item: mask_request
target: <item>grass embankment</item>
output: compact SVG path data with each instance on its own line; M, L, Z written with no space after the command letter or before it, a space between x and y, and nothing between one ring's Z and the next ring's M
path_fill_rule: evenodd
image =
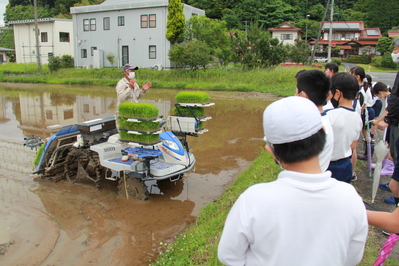
M225 220L230 209L240 194L253 184L264 182L269 182L275 180L281 169L275 164L274 160L269 153L261 148L259 154L249 168L238 176L233 185L227 187L222 196L204 207L194 223L187 228L184 233L177 237L175 242L170 244L163 244L163 250L157 260L153 265L217 265L223 265L218 261L217 254L217 248ZM364 266L372 265L377 257L381 245L378 237L382 231L371 227L370 229L363 260L359 265ZM393 266L399 265L398 261L388 259L385 264ZM300 245L305 243L297 243Z
M271 93L281 96L290 96L295 88L295 74L302 69L314 69L310 66L279 66L273 69L258 69L246 71L238 68L217 69L213 68L205 71L199 70L194 72L189 70L181 70L159 71L144 69L139 69L136 74L139 85L151 80L154 88L163 88L192 89L201 90L258 92ZM0 65L0 82L31 83L66 84L99 85L104 85L115 86L118 81L123 75L121 69L110 68L104 69L62 69L57 72L50 73L44 65L41 74L37 74L36 64L13 64L9 63Z

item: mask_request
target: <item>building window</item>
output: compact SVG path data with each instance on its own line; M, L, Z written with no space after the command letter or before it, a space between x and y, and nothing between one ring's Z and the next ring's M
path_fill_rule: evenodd
M96 106L93 106L93 115L99 115L99 113L97 113Z
M155 14L151 14L150 16L149 14L149 27L152 28L156 28L156 16Z
M96 31L96 19L90 19L90 31Z
M42 32L41 35L41 42L48 42L48 37L47 32Z
M293 39L293 35L291 34L281 34L281 35L280 39L283 40L292 40Z
M52 110L46 110L46 119L49 120L53 120L53 114Z
M150 45L149 48L149 59L156 59L156 46L154 45Z
M69 33L65 32L60 32L59 37L60 35L60 42L70 42Z
M90 29L89 19L84 19L83 22L83 30L85 31L89 31Z
M125 24L125 17L123 16L119 16L118 19L118 26L124 26Z
M110 30L110 17L104 17L103 20L103 30Z
M94 50L97 50L97 47L91 47L91 56L94 56Z
M85 113L89 113L90 111L89 104L84 104L83 107L83 112Z
M81 57L83 58L87 58L87 49L81 49Z
M64 120L71 119L74 117L73 110L74 109L70 109L68 110L64 110Z
M148 28L148 15L141 15L141 28Z

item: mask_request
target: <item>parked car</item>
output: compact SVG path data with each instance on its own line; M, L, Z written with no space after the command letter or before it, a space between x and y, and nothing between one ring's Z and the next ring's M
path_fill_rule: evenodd
M328 59L323 57L324 58L316 58L312 61L315 62L323 62L327 63L328 61Z

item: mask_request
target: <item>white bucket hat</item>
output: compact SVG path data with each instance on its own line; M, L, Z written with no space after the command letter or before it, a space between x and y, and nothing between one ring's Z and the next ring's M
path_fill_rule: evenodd
M295 96L291 96L272 103L266 108L263 114L264 140L272 144L283 144L305 139L317 133L322 127L321 115L315 104L306 98Z

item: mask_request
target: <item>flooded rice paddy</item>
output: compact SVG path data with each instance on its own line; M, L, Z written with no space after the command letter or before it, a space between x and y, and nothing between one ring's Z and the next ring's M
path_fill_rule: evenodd
M53 125L69 125L93 119L114 115L116 110L116 94L113 87L21 84L0 84L0 192L1 196L0 205L0 264L5 265L146 265L153 262L160 250L160 242L169 243L193 221L202 207L221 195L226 184L232 181L256 156L263 144L262 113L265 107L277 98L267 94L232 92L207 92L215 106L206 109L205 114L213 118L203 124L209 131L197 138L189 137L188 141L197 160L194 171L185 174L184 178L176 182L163 181L151 187L151 198L146 201L121 198L117 193L117 183L110 181L103 181L100 191L95 189L92 183L74 184L62 181L56 183L31 177L36 150L23 146L24 138L34 135L43 139L50 137L51 133L47 127ZM141 101L157 105L161 115L168 116L175 103L174 97L180 90L151 88Z

